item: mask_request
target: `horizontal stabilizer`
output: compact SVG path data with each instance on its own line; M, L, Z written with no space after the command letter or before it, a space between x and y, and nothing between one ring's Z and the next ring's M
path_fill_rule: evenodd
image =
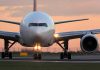
M0 20L0 22L10 23L13 24L20 25L20 23L18 22L9 21L5 20Z
M55 24L59 24L72 22L80 21L89 20L87 19L79 19L75 20L71 20L63 21L55 22Z

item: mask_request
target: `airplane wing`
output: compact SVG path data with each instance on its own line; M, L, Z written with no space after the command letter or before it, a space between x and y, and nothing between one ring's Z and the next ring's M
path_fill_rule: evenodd
M81 21L88 20L88 18L86 19L81 19L73 20L61 21L53 22L56 24L60 24L65 23L74 22ZM11 21L5 20L0 20L0 22L10 23L13 24L20 25L20 22Z
M73 20L61 21L55 22L55 24L60 24L64 23L75 22L79 21L90 20L88 19L76 19L78 20Z
M5 39L18 42L19 40L20 34L16 32L12 32L0 31L0 37L1 39Z
M0 20L0 22L10 23L13 24L20 25L20 22L17 22L5 20Z
M66 32L57 33L58 35L59 36L55 38L57 42L58 41L63 41L67 39L67 40L70 39L80 38L87 34L91 33L92 34L99 34L100 33L100 29L96 29L92 30L88 30L82 31L78 31Z

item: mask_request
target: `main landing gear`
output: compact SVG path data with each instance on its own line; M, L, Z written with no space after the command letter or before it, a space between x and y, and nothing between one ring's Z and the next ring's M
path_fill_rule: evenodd
M9 59L12 59L12 52L9 52L9 50L16 42L11 43L9 40L4 40L4 52L1 53L1 58L4 59L5 57L9 57Z
M63 43L64 46L61 46L63 45L58 42L56 43L63 49L64 53L63 51L60 55L60 59L65 59L66 57L69 61L71 58L71 54L72 53L68 52L68 40L65 40Z

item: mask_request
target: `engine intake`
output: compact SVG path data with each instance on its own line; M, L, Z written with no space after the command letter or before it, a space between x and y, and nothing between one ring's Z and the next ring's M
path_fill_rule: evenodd
M81 40L81 47L82 51L88 52L92 52L96 50L98 47L98 43L97 39L94 35L90 34L83 36Z

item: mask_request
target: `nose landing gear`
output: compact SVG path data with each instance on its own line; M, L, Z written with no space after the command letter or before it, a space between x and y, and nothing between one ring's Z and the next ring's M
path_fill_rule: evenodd
M34 51L35 51L33 55L33 59L36 60L41 60L42 58L41 52L41 48L40 44L36 44L35 48L34 46Z
M35 60L41 60L42 58L41 53L35 53L33 56Z

